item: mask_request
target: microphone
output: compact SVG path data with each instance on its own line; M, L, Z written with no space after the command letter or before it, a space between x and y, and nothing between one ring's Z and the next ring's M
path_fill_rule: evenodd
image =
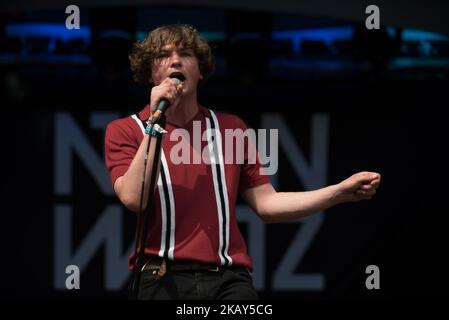
M170 102L167 99L163 98L159 101L156 110L153 114L151 118L151 121L154 125L166 111L170 106ZM178 78L176 77L172 77L173 80L175 80L176 84L177 85L181 84L182 81Z

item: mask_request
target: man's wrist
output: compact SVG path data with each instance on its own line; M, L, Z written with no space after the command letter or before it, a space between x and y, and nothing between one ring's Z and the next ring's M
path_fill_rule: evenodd
M330 192L330 200L331 206L332 206L345 202L342 185L339 183L337 184L331 185L328 187Z

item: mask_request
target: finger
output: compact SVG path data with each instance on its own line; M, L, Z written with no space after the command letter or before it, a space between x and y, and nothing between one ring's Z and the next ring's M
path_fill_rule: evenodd
M170 92L167 92L161 97L167 100L171 103L173 103L174 99L175 101L175 96L174 94Z
M181 92L176 88L174 88L171 92L171 94L174 100L176 100L181 94Z
M380 181L379 180L375 180L373 181L372 181L368 184L363 184L358 187L362 189L362 190L366 190L377 189L379 187L380 183Z
M166 82L172 84L176 84L177 79L176 81L174 78L168 77L163 80Z
M169 78L172 80L172 84L173 83L177 86L182 84L182 81L177 78Z
M376 173L372 172L361 172L357 174L358 182L363 183L372 183L370 182L378 178L380 176Z
M357 195L366 196L371 196L375 194L376 192L376 190L375 189L369 190L364 190L358 189L356 192Z
M159 85L159 86L164 87L165 87L171 83L171 79L169 78L165 78Z
M175 92L179 92L181 89L182 91L183 85L182 81L181 83L178 84L178 83L171 84L171 88L173 88Z
M359 187L359 191L360 190L368 191L373 189L373 186L369 185L362 185Z
M177 88L175 87L171 87L168 89L168 93L171 95L176 95L177 93Z
M166 90L171 89L176 89L177 85L177 83L174 79L170 78L166 78L161 84L161 86L165 88Z
M173 94L175 99L177 99L181 96L182 92L183 91L179 91L177 88Z
M170 80L165 84L165 86L167 90L176 91L177 87L177 85L172 79L168 79Z
M377 189L379 187L380 183L380 181L378 180L376 180L372 182L371 183L370 185L374 188Z
M377 173L374 173L373 176L372 182L376 182L380 183L381 177L381 175Z
M178 94L175 92L170 95L170 100L172 104L178 97Z
M170 85L169 89L168 90L169 93L175 96L179 95L179 91L177 86L176 85L174 86Z
M178 95L182 93L183 89L181 85L177 85L175 88L175 93Z

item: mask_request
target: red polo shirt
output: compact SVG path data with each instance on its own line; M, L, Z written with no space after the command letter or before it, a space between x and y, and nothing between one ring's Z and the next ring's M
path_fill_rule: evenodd
M197 115L183 127L179 127L167 121L165 127L168 132L163 138L161 159L162 163L160 176L154 198L145 251L145 255L156 255L173 260L190 260L217 265L231 265L244 266L252 269L252 261L248 255L244 240L238 228L235 211L238 192L250 188L269 183L269 178L260 172L261 165L258 156L255 164L248 160L250 144L246 138L243 151L244 164L238 162L236 140L233 141L233 148L226 148L225 129L247 129L244 123L238 116L216 112L200 106ZM147 105L141 112L135 115L113 121L107 127L105 140L106 152L106 163L111 175L112 183L126 172L135 155L144 135L144 125L141 121L149 118L149 109ZM234 151L234 156L230 162L229 150ZM130 268L134 257L130 256ZM211 134L215 129L217 133L215 136Z

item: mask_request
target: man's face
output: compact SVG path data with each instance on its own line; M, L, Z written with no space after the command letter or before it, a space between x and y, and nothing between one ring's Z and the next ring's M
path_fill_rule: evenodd
M183 81L184 85L183 94L189 93L197 90L198 81L203 78L200 72L197 58L191 49L186 49L172 45L165 45L159 55L153 60L152 69L152 75L151 75L154 85L158 86L166 77L175 77Z

